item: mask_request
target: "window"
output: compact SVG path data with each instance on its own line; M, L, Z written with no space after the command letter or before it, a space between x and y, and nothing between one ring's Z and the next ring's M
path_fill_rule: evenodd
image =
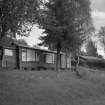
M46 56L46 63L53 63L54 65L54 54L50 53L47 53Z
M33 50L29 49L27 49L23 48L22 51L22 61L26 61L28 62L32 61L30 62L39 61L39 57L38 53Z
M27 61L35 61L35 51L33 50L27 50Z
M4 51L4 55L9 56L13 56L13 50L9 49L5 49Z
M39 57L38 52L35 52L35 61L39 62L37 61L39 61Z
M26 49L22 49L22 61L27 61L27 53Z

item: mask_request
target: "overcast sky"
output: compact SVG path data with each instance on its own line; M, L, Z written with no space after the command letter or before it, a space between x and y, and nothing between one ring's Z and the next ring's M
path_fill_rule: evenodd
M91 12L93 20L94 25L97 31L98 31L101 26L105 26L105 0L90 0L91 2L91 6L92 12ZM41 30L36 27L34 27L33 31L31 33L30 37L26 38L25 38L30 45L36 44L40 42L39 39L39 38L42 34L42 30Z
M92 16L94 24L95 27L97 31L100 29L100 26L105 26L105 0L91 0L91 6L92 12Z

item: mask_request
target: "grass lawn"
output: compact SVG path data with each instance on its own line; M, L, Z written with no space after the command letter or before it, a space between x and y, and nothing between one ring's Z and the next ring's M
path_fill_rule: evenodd
M70 71L62 71L58 73L53 71L9 71L0 71L0 105L105 105L105 73L103 72L87 70L86 68L80 68L80 73L82 76L82 78L77 78L75 74L76 73L74 73Z

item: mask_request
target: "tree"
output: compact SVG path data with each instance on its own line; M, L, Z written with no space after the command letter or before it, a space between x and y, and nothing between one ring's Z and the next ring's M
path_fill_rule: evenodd
M16 33L20 35L26 35L26 32L29 32L31 30L32 26L36 21L38 14L39 1L37 0L0 0L0 36L1 38L7 36L5 35L9 32L12 32L14 37L15 37Z
M105 51L105 26L104 26L102 27L101 27L98 34L97 33L98 37L98 41L100 42L104 49L104 53Z
M33 45L34 48L36 48L40 49L40 46L38 45Z
M94 42L91 40L89 40L87 44L86 51L87 51L87 55L92 56L98 57L96 56L98 56L97 49Z
M72 51L79 48L84 39L84 35L86 31L86 25L87 27L90 20L91 20L90 15L90 4L89 0L54 0L49 0L46 4L45 2L44 8L42 10L40 14L40 20L39 22L40 28L45 29L44 34L45 32L46 36L41 36L42 44L51 48L57 51L56 66L56 70L60 69L59 68L60 62L60 51L68 51L66 52Z
M27 45L28 47L28 42L27 44L26 40L22 39L18 39L20 40L17 40L17 43L24 45Z

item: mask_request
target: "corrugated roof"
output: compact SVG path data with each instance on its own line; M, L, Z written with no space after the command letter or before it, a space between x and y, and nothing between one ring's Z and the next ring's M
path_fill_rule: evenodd
M56 53L56 51L53 51L45 49L37 48L26 45L18 43L18 41L14 41L14 44L20 47L22 47L30 49L39 50L52 53Z
M18 40L7 37L5 39L4 37L1 43L0 41L0 45L3 46L7 47L11 47L12 43L13 44L17 46L26 48L31 49L43 51L51 53L58 53L56 51L52 51L47 49L37 48L33 47L23 44L19 43ZM61 54L64 54L62 51Z

